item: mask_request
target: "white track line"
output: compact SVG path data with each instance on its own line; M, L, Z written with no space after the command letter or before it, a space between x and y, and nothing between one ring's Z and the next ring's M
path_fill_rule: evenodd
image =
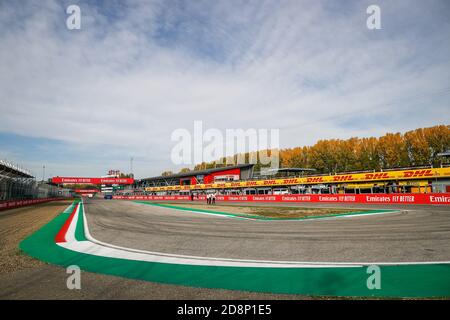
M66 242L76 242L75 234L76 228L77 223L80 210L80 205L78 205L75 213L67 231L65 235L65 238Z
M367 213L351 214L353 213L343 214L339 214L335 216L327 217L322 217L318 216L313 218L303 218L269 219L262 219L248 217L234 216L231 214L216 212L218 213L210 213L206 212L198 211L192 208L180 209L168 207L164 206L150 205L143 203L133 202L144 206L153 206L159 208L175 210L206 215L217 216L236 219L241 220L246 220L266 222L287 222L285 221L294 222L302 222L320 220L332 220L344 218L348 218L366 216L376 215L398 213L402 210L386 209L376 209L379 210L387 210L382 212ZM365 209L357 209L360 210L367 210Z
M102 242L94 238L90 234L86 216L85 208L83 205L83 220L86 238L90 241L78 241L62 243L57 243L62 247L77 252L99 256L130 260L163 263L189 265L217 266L240 267L256 267L279 268L325 268L348 267L362 267L370 265L416 265L439 264L450 264L450 261L430 262L308 262L286 261L254 260L219 258L170 254L140 250L118 246ZM69 228L70 232L74 232L75 229Z
M73 202L72 204L67 207L63 212L63 213L67 213L72 210L75 205Z
M206 215L224 218L228 218L242 220L244 220L263 221L263 219L257 219L249 217L242 216L235 216L231 214L227 213L220 213L222 212L212 213L208 212L196 211L195 209L189 210L192 208L181 209L173 208L162 205L161 206L149 204L134 202L136 204L149 207L150 206L152 206L158 208L175 210L192 213Z

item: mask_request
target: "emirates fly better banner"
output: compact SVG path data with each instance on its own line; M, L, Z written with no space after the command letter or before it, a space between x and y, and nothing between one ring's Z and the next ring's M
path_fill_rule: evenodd
M425 204L450 205L450 193L435 193L433 194L316 194L294 195L267 195L225 196L217 196L215 200L220 201L253 202L310 202L314 203L318 202L329 203L353 203L376 204ZM126 200L147 200L151 201L172 200L190 200L190 196L114 196L113 199ZM206 200L205 196L200 196L197 200Z
M93 184L97 185L106 184L111 184L126 185L135 183L133 178L96 178L74 177L53 177L51 182L58 184Z

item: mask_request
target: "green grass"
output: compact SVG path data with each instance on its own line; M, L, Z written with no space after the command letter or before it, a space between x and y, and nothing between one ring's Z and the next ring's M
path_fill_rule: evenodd
M263 220L297 220L323 218L361 214L378 213L388 212L385 210L366 210L343 208L315 208L293 207L252 206L221 205L208 205L196 203L177 203L142 201L134 201L141 203L158 206L181 210L192 211L229 216L237 218L247 218Z

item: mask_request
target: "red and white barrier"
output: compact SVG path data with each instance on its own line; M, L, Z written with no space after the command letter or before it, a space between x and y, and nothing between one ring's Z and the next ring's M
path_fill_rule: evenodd
M295 202L318 203L353 203L376 204L427 204L450 205L450 193L435 193L431 194L334 194L318 194L296 195L263 195L225 196L217 196L215 201L252 202ZM152 201L185 200L190 200L190 196L114 196L113 199L126 200L145 200ZM206 200L205 196L194 197L194 200Z
M41 203L47 202L64 199L65 198L43 198L41 199L20 200L4 201L0 202L0 211L10 209L26 206Z
M113 196L113 199L124 200L160 200L158 201L165 200L190 200L190 196ZM204 195L203 197L199 197L199 199L205 199Z

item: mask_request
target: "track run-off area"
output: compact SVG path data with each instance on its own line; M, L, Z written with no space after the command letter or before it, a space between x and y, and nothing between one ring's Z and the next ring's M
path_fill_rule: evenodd
M20 247L26 253L43 261L61 266L78 265L82 270L134 279L188 286L262 292L327 296L388 297L450 297L450 209L449 205L431 206L372 206L358 205L360 212L353 207L350 214L292 219L266 219L208 210L192 209L175 205L113 200L90 199L83 202L76 201L55 219L21 242ZM381 289L370 288L367 283L374 265L379 269Z

